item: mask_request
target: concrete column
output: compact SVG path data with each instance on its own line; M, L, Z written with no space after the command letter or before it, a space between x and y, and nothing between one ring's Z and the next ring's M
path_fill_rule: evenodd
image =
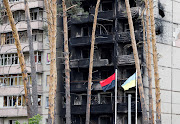
M131 124L131 94L128 94L128 124Z

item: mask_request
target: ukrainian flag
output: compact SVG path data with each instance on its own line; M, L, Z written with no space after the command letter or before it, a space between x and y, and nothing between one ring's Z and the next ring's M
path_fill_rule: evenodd
M130 90L128 89L136 86L136 73L135 73L125 81L124 84L120 85L122 86L124 90Z

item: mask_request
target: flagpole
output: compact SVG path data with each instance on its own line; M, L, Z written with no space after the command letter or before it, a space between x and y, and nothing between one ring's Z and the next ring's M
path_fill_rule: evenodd
M136 110L135 121L136 121L135 124L137 124L137 69L136 72Z
M117 124L117 69L115 69L115 124Z

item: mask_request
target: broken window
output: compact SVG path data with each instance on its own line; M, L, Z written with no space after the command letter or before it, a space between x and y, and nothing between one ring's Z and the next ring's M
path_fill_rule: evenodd
M91 105L95 105L98 104L98 95L92 95L91 98Z
M123 32L125 32L129 31L129 24L127 23L123 23Z
M83 49L82 51L81 49L82 58L89 58L90 53L89 49Z
M113 9L113 2L109 0L103 0L101 4L100 5L99 9L101 10L99 11L108 11Z
M81 30L81 36L89 36L89 28L87 27L82 27Z
M88 72L83 72L83 80L86 80L84 81L88 80Z
M81 105L82 98L81 95L75 95L74 98L74 105Z
M100 117L99 120L100 124L110 124L111 122L111 117L105 116L104 117Z
M97 37L99 35L111 35L113 32L113 25L111 24L99 24L98 26L97 24L96 33Z
M88 95L84 94L82 96L82 105L86 105L87 101L87 96Z
M112 50L108 48L102 48L101 51L101 59L108 59L109 63L109 65L112 61Z
M130 7L136 7L136 1L134 0L129 0Z
M101 79L105 79L112 75L112 72L109 70L101 70Z
M112 98L112 94L110 93L100 93L99 95L100 99L100 101L99 99L100 104L111 104Z

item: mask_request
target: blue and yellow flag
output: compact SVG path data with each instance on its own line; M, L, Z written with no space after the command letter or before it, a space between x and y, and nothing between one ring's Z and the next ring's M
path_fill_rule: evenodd
M125 81L124 84L120 85L122 86L124 90L130 90L128 89L136 86L136 73L135 73Z

